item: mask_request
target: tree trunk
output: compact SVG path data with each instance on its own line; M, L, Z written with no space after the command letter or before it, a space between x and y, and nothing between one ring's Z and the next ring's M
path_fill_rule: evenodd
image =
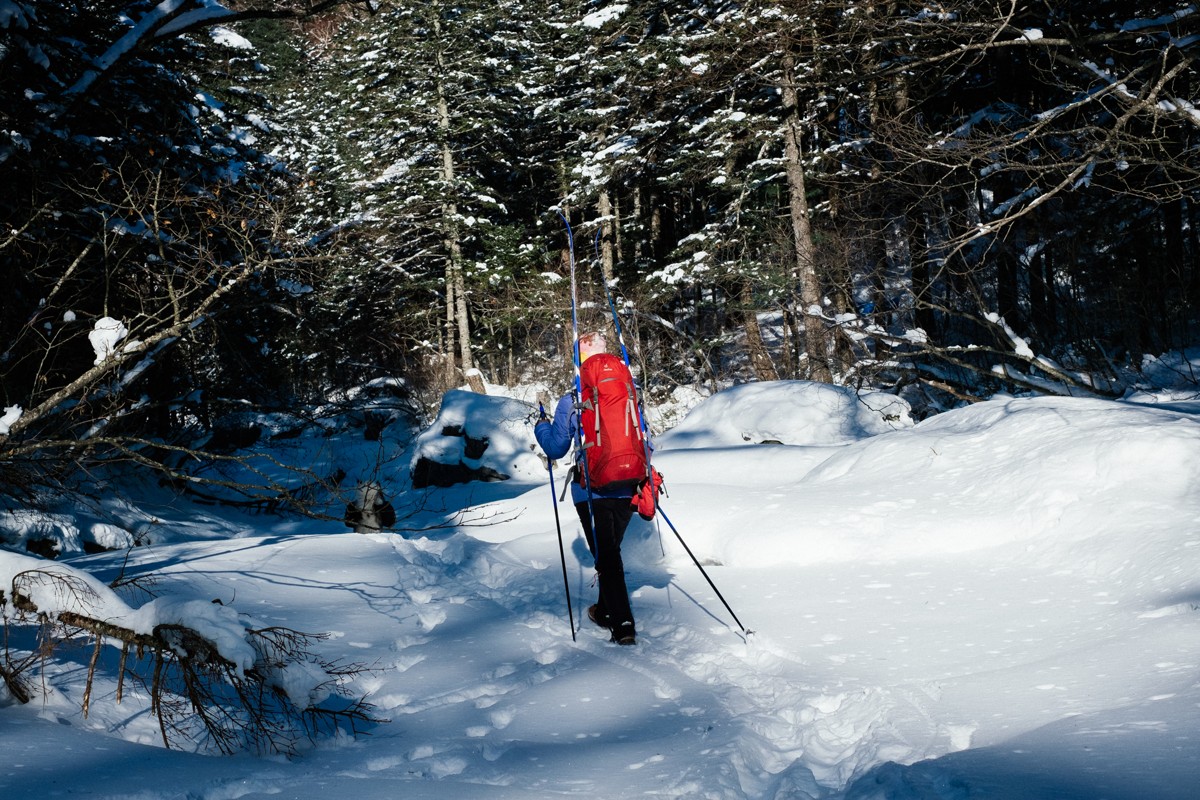
M465 282L461 266L461 252L457 249L457 239L452 253L450 270L454 286L454 318L459 346L459 355L461 368L464 374L469 373L476 368L471 350L469 320L466 298Z
M997 311L1014 330L1024 328L1019 306L1018 281L1019 263L1016 255L1008 245L1003 244L996 256L996 295Z
M459 351L460 366L465 377L470 381L470 376L476 368L471 351L469 318L467 306L465 282L462 270L461 243L458 232L458 209L451 193L443 203L442 211L445 230L444 243L449 257L446 274L448 296L452 292L454 300L452 310ZM451 117L444 84L439 80L437 87L438 109L438 126L441 137L442 179L452 193L456 177L454 153L450 146ZM436 57L442 75L448 69L440 50ZM440 36L441 30L440 19L435 16L435 30ZM472 381L472 388L478 390Z
M763 340L756 309L753 302L749 284L743 281L737 288L738 310L746 336L748 352L757 381L779 381L778 372Z
M1188 313L1187 309L1188 283L1187 259L1184 242L1183 206L1184 200L1179 200L1162 204L1162 218L1164 259L1169 275L1166 279L1170 294L1176 300L1167 304L1166 318L1167 336L1166 347L1171 348L1185 345L1188 340L1187 331Z
M444 332L439 353L439 373L443 382L442 389L447 390L457 385L456 366L454 353L456 337L455 332L455 283L448 264L445 282L445 301L444 316L442 328Z
M1055 321L1051 312L1050 295L1052 288L1047 270L1049 261L1044 251L1033 258L1029 266L1030 288L1030 318L1031 326L1038 338L1039 347L1045 348L1055 341L1056 334Z
M597 200L596 209L600 224L599 239L599 254L601 275L606 292L612 292L615 287L613 233L615 229L615 223L610 195L607 189L601 189ZM616 337L615 323L610 333L611 339Z
M795 254L793 281L799 288L799 300L804 323L804 339L808 376L815 381L832 382L832 375L829 364L828 338L820 312L823 295L816 271L815 252L806 193L806 180L802 162L801 127L797 94L794 81L794 57L785 54L782 87L784 121L785 171L789 193L789 214Z
M1195 212L1195 203L1190 200L1181 200L1181 219L1183 223L1185 252L1192 254L1189 260L1191 270L1187 286L1187 295L1189 304L1193 310L1200 309L1200 242L1196 226L1200 223Z
M933 337L936 332L937 318L935 310L933 281L930 267L934 256L930 244L932 233L930 229L931 212L923 205L919 210L919 219L907 219L906 231L909 243L908 250L910 257L911 288L913 299L914 313L912 324L928 336Z
M639 186L634 188L633 193L633 207L632 216L640 231L648 227L644 218L644 210L642 201L643 189ZM634 262L640 262L643 257L643 245L646 240L647 236L643 233L634 237L634 241L632 257Z
M614 283L614 249L613 244L615 224L611 199L607 189L602 189L597 200L597 213L600 218L601 231L600 236L600 264L602 277L610 291Z

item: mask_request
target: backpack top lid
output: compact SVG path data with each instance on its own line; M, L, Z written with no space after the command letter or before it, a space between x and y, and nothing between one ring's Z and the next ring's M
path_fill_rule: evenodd
M618 356L605 352L590 355L581 367L580 378L584 395L581 399L586 402L598 391L606 395L619 395L621 399L636 398L636 392L631 374L627 366ZM602 384L612 380L619 381L619 386L607 387Z

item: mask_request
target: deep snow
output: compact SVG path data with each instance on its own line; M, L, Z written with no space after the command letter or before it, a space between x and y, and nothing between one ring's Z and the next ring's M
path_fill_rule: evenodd
M278 797L443 798L631 797L714 798L884 798L1163 799L1196 797L1200 760L1200 402L1115 402L1077 398L997 399L912 424L902 404L814 384L786 382L738 387L709 398L657 442L656 463L668 480L664 510L750 634L744 636L668 526L635 521L624 548L640 635L636 648L617 648L582 616L593 595L589 562L570 507L560 508L577 640L569 629L550 488L520 402L455 393L427 434L368 443L349 435L294 441L283 455L402 490L416 447L455 457L454 442L437 438L447 426L485 423L490 448L480 460L514 478L396 497L402 518L397 533L354 535L341 525L242 513L131 491L136 502L112 500L104 525L86 513L46 521L62 538L138 536L152 544L132 550L133 567L160 575L161 609L128 600L139 615L211 605L213 598L258 621L329 633L322 654L377 666L354 684L389 720L359 739L322 740L296 757L214 757L163 750L140 696L114 705L112 676L99 688L88 720L78 712L88 646L46 666L43 699L0 708L0 797L79 795L142 800ZM62 564L111 579L126 556L118 553L66 558ZM9 516L3 527L27 535L32 522ZM16 557L0 553L0 572L16 570Z

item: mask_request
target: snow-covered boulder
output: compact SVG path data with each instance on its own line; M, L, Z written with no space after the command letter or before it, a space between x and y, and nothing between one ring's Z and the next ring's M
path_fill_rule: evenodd
M432 426L418 436L410 468L414 487L445 486L478 480L497 481L513 478L524 481L535 480L544 476L546 468L540 457L530 420L533 408L530 404L507 397L497 397L453 389L443 397L441 408Z

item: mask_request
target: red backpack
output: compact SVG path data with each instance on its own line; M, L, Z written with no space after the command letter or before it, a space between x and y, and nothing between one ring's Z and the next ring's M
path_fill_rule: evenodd
M582 469L577 476L582 485L589 483L593 491L610 492L628 487L631 494L649 473L645 437L640 424L640 413L635 385L628 367L616 355L601 353L589 357L580 368L580 432L586 457L586 477Z

